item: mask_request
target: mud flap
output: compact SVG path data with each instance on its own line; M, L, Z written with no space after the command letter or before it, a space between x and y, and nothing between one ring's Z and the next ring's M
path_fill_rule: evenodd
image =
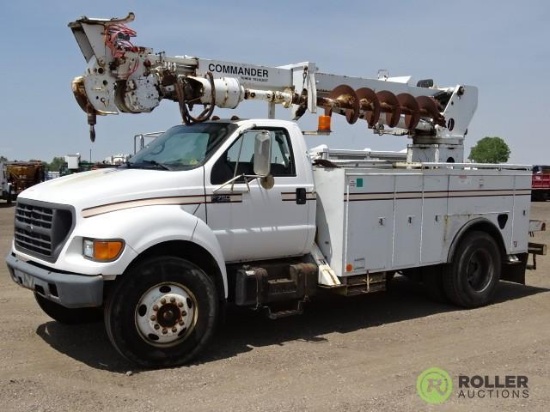
M513 262L508 261L503 264L502 271L500 279L508 281L525 285L525 272L527 267L527 263L529 255L528 253L523 253L517 255L518 260Z

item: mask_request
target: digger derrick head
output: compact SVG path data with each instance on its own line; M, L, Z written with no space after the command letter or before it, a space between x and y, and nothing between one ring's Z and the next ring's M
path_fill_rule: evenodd
M129 13L127 17L122 19L91 19L83 17L69 25L88 64L87 70L85 74L74 79L72 83L72 91L79 105L87 115L91 142L95 140L96 115L118 114L119 110L123 112L138 113L154 110L160 99L156 88L151 83L149 76L146 57L152 50L133 45L129 39L137 34L124 24L134 20L134 13ZM149 101L143 104L145 94Z

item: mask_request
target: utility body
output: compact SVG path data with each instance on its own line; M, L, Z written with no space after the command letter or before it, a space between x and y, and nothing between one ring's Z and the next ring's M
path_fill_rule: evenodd
M179 103L184 123L168 129L122 166L70 175L31 187L19 195L15 213L15 238L7 262L13 281L33 291L41 308L56 320L74 324L103 316L110 341L123 356L145 367L173 366L190 361L208 344L226 303L264 310L272 318L301 313L306 302L321 291L350 295L382 291L396 272L421 281L433 296L469 309L490 303L499 279L524 283L529 250L528 232L543 229L543 224L530 221L531 169L524 165L463 164L463 139L477 103L477 88L466 85L437 89L430 80L411 85L409 79L363 79L319 73L312 62L274 68L213 61L187 57L169 58L129 43L131 16L124 20L79 19L70 25L89 65L85 75L75 80L72 88L92 127L98 114L151 111L163 98ZM336 113L377 132L411 136L407 153L317 149L308 150L307 136L294 121L274 119L219 119L212 116L213 107L236 107L241 100L261 96L268 101L269 117L274 117L276 103L292 109L296 119L309 110L324 109L323 122ZM201 104L206 108L198 117L191 114L191 106ZM544 253L542 245L535 253Z

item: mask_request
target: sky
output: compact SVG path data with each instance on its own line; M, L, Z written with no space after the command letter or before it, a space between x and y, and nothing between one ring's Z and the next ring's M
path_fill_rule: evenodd
M97 161L119 153L133 153L134 135L163 130L182 122L176 103L165 101L151 113L98 117L96 143L90 143L85 114L76 103L71 90L71 79L84 73L86 63L67 24L82 16L103 18L124 17L131 10L137 17L129 26L138 32L134 44L175 55L189 55L211 59L274 66L307 61L314 62L322 72L375 79L379 69L386 69L391 76L409 75L416 79L433 78L438 86L472 85L479 88L479 104L465 142L465 158L476 141L486 136L500 136L511 148L510 164L550 164L550 133L546 130L550 119L550 4L547 0L515 2L503 0L417 0L413 2L395 1L276 1L190 2L179 0L142 1L20 0L2 2L0 6L0 41L2 60L0 67L0 155L12 160L38 159L49 162L56 156L80 153L83 160ZM326 144L334 148L401 150L410 142L406 137L378 136L365 127L334 120L331 136L306 136L309 147ZM218 116L263 117L267 115L266 104L247 102L232 110L214 110ZM298 122L304 131L316 128L314 115L307 115ZM279 108L276 116L285 119L291 118L290 110Z

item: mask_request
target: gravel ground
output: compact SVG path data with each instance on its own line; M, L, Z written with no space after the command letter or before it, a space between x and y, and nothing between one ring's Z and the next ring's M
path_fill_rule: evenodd
M479 411L548 411L550 397L550 257L538 257L538 270L529 272L526 286L500 282L494 305L474 310L458 310L454 307L429 301L417 285L401 277L395 278L390 292L350 298L325 298L309 304L304 315L271 322L255 312L232 310L207 353L191 366L162 370L137 370L119 356L111 346L101 323L83 326L64 326L53 321L40 311L31 293L17 286L10 280L5 265L0 265L0 362L0 409L6 411L203 411L417 411L422 410ZM416 379L423 370L434 366L446 369L455 383L459 374L488 376L523 375L528 377L528 397L490 397L460 398L457 388L443 405L428 405L416 394ZM0 206L0 255L7 255L13 232L13 208L2 202ZM532 218L550 220L550 202L532 204ZM534 241L550 243L549 232L537 234Z

